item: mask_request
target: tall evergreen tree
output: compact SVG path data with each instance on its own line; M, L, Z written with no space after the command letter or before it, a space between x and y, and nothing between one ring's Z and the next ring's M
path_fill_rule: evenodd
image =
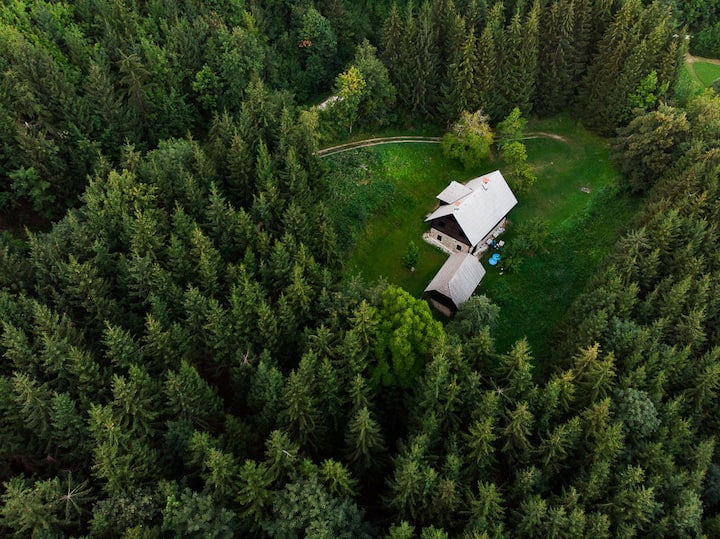
M539 41L539 57L538 62L541 67L538 71L537 106L538 112L545 115L551 115L566 108L573 93L574 82L576 78L576 68L573 63L578 52L576 41L575 24L578 17L575 12L576 2L572 0L563 0L558 2L554 2L545 8L545 15L542 19L542 30L541 34L545 37ZM578 24L584 24L585 20L579 20ZM583 0L577 1L582 4Z
M478 63L477 52L477 44L474 29L470 29L462 45L454 55L452 62L448 68L448 74L443 85L443 98L441 108L441 113L446 122L451 122L458 118L462 111L477 110L481 107L477 86L479 82L477 78Z
M410 102L412 112L422 117L431 117L435 115L437 105L439 101L439 80L441 59L437 48L438 40L438 30L433 23L431 4L426 0L420 7L412 36L413 65L411 98Z

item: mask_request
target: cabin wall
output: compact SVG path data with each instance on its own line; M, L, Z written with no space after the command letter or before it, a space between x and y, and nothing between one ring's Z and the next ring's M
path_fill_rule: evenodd
M457 312L457 308L454 304L451 299L434 290L426 292L426 300L437 310L446 316L452 316Z
M432 239L440 243L452 252L469 252L471 248L470 242L462 231L454 218L442 218L431 221L431 226L430 235Z

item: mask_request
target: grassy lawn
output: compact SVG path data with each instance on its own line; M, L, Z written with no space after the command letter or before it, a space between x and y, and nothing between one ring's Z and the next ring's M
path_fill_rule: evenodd
M709 88L714 80L720 78L720 65L712 63L700 61L695 61L688 68L691 73L704 87Z
M568 309L624 228L625 222L636 210L636 203L624 195L615 194L616 173L609 161L608 143L584 130L565 116L531 123L527 131L549 133L560 136L562 140L542 136L526 140L529 161L539 181L526 193L518 194L519 204L510 214L511 225L503 239L509 244L513 241L514 226L541 217L547 224L549 236L543 251L524 259L516 271L500 275L500 268L484 264L488 272L477 292L488 296L501 307L501 318L495 334L498 351L506 351L518 339L527 336L538 359L552 355L552 338ZM420 235L428 229L422 220L435 206L435 195L452 180L463 182L504 165L500 159L490 160L474 170L466 171L457 163L444 158L438 145L405 144L380 146L327 158L331 181L332 199L342 203L334 204L348 258L346 265L348 274L362 273L368 281L384 278L418 296L446 259L446 255L425 244ZM401 258L411 240L420 247L420 259L414 274L404 268Z
M343 199L344 205L336 204L334 208L336 221L340 224L342 248L348 248L347 273L352 274L361 273L369 282L384 277L390 282L401 286L414 295L419 296L448 256L422 241L422 234L427 228L423 218L435 207L435 196L452 180L466 181L488 170L489 164L475 170L466 170L457 162L444 158L438 144L400 144L374 147L326 158L331 172L331 188L333 200ZM402 258L410 241L414 241L421 252L415 272L411 272L402 265Z
M624 227L624 223L633 216L637 209L637 203L629 197L618 195L610 188L606 188L591 199L588 207L553 230L546 243L544 251L523 259L518 270L502 273L499 268L485 265L488 272L476 293L485 294L501 307L500 320L494 334L498 351L506 351L520 338L527 337L536 358L552 357L558 329L572 303L583 290L587 281L594 273L608 251L612 248ZM512 228L504 239L510 244L513 240Z
M609 161L608 143L580 128L570 118L559 117L529 125L530 130L549 132L564 137L565 141L546 138L526 140L530 162L539 180L529 192L518 196L519 203L509 216L515 225L534 218L543 218L547 224L549 237L543 250L531 257L525 257L518 270L500 275L500 268L484 264L488 272L477 292L488 296L501 307L501 316L495 335L498 351L508 350L516 340L526 335L537 358L551 357L554 333L570 307L610 248L614 245L626 222L636 212L636 203L627 196L615 194L616 173ZM512 226L504 238L509 245L513 240L514 232Z

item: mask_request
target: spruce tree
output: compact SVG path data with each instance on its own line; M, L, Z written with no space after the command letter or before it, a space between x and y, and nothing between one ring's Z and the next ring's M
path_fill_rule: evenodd
M478 69L477 46L474 29L470 29L448 68L447 82L443 86L443 99L441 107L441 111L446 122L450 122L456 119L463 110L476 110L480 107L479 93L476 86L480 83L476 74Z
M436 113L440 95L439 80L441 59L437 50L438 36L438 30L433 23L432 14L430 3L426 0L421 6L418 14L412 42L414 55L412 64L413 68L412 78L411 108L412 112L422 117L433 117Z
M576 78L576 68L574 64L575 58L579 53L575 39L575 24L577 17L575 13L576 2L572 0L563 0L558 2L554 2L545 8L545 17L543 18L542 33L545 37L539 41L539 63L542 68L538 70L537 107L538 112L544 115L550 115L565 109L568 105L573 92L574 82ZM578 0L581 4L584 0Z
M504 55L506 51L505 38L505 25L504 6L503 2L497 2L489 11L486 24L478 40L478 71L477 76L479 97L484 109L493 119L503 118L503 105L502 86L505 82L503 69L504 63Z
M353 415L348 422L345 433L345 448L348 459L355 470L360 474L377 467L382 463L382 455L385 450L383 436L379 425L366 406L361 406Z

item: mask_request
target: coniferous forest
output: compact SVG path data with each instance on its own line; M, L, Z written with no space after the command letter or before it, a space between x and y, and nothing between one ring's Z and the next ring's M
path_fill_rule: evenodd
M182 0L6 0L0 8L0 212L4 231L0 238L0 535L20 537L224 537L437 539L441 538L720 537L720 254L720 98L710 92L694 97L676 83L688 48L687 27L712 17L714 3L629 0L315 0ZM547 360L539 364L525 339L506 350L496 350L492 334L498 307L479 296L443 325L424 303L396 286L346 278L319 148L355 132L413 125L447 126L465 111L483 110L495 124L517 107L528 117L566 113L611 141L620 187L642 200L640 211L571 310ZM343 98L327 110L314 106L332 94Z

